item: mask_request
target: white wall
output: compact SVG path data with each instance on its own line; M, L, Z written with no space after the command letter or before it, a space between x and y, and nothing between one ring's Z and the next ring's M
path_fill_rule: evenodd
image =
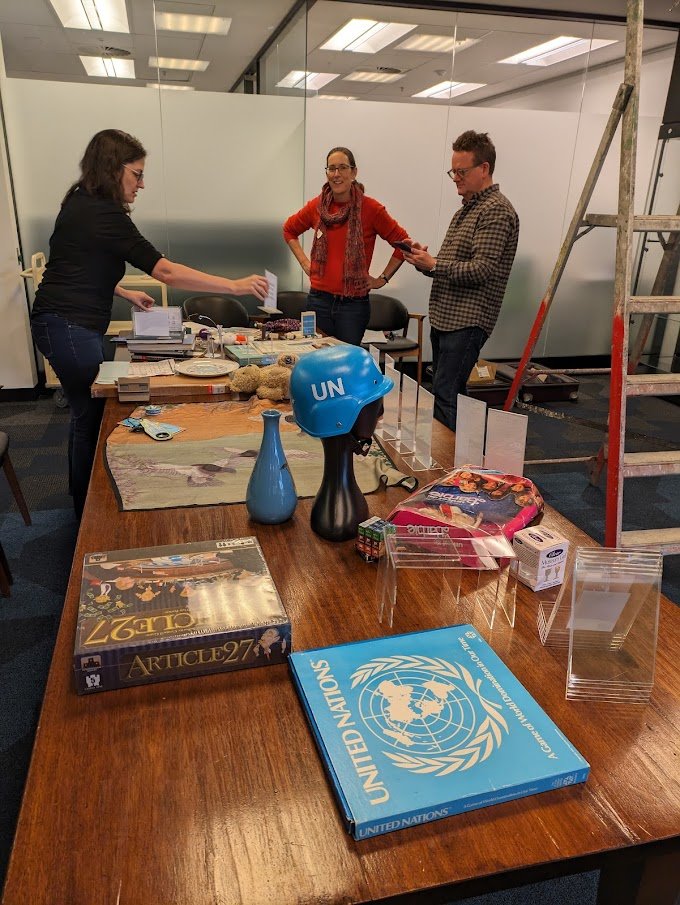
M489 357L506 358L520 355L608 117L595 113L582 115L528 110L325 101L317 98L307 108L305 192L308 198L320 190L326 151L335 145L349 146L355 154L360 178L368 194L378 198L414 238L438 251L452 215L460 203L455 187L444 173L450 166L452 140L466 128L489 132L497 148L498 158L494 177L517 209L521 224L518 250L499 322L483 353ZM543 334L536 355L608 354L610 344L614 262L614 231L602 231L577 244L560 289L551 320ZM389 284L389 293L401 299L412 312L427 313L430 282L405 264ZM651 170L659 122L655 117L640 117L637 192L643 199ZM618 192L618 148L613 149L604 167L590 210L606 213L616 211ZM371 273L378 276L390 255L389 246L378 240Z
M298 98L207 93L160 92L132 87L7 79L3 86L3 99L23 248L27 263L35 251L48 252L48 242L62 197L78 175L78 163L91 136L102 128L119 128L138 136L148 151L145 188L138 197L133 215L136 225L167 257L212 272L234 276L270 269L299 289L300 277L280 232L283 219L301 204L304 130L304 101ZM25 322L17 335L0 334L0 360L7 363L18 350L32 358L30 332ZM9 364L15 386L30 386L36 382ZM170 292L170 303L179 304L186 293ZM14 244L1 243L5 252L14 252ZM19 268L15 261L11 269L15 276Z
M23 279L20 275L19 246L8 163L4 141L0 135L0 322L2 326L0 333L0 385L7 389L31 387L36 384L36 372L32 346L27 340L29 331L26 295ZM5 80L2 47L0 43L0 92Z

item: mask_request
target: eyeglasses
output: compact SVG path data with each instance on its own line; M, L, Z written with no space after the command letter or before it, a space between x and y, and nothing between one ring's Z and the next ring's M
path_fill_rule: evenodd
M123 167L131 171L136 178L137 184L141 184L144 179L144 171L136 170L128 165L124 164L123 163Z
M447 174L453 181L456 177L461 178L465 178L468 173L473 169L483 165L484 162L479 164L468 167L462 168L456 168L447 170Z
M327 166L325 169L326 173L331 174L337 172L344 175L348 171L352 169L352 167L346 164L336 165Z

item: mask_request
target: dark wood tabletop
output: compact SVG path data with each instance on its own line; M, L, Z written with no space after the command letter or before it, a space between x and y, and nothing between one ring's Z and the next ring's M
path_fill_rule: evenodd
M439 626L452 621L436 596L415 590L408 605L397 606L393 629L378 622L375 600L376 566L362 562L350 542L335 544L321 540L308 527L312 500L301 500L292 521L276 527L252 524L243 505L119 513L104 465L100 443L47 687L3 899L5 905L195 905L238 903L442 902L571 872L602 868L599 901L611 905L669 905L675 900L680 872L680 608L662 599L655 685L648 706L627 706L565 701L565 654L541 647L536 630L537 595L519 585L515 630L500 621L489 642L591 765L589 781L355 843L345 831L286 664L206 676L80 697L74 691L72 660L83 556L90 552L256 534L293 624L293 647L299 649ZM406 491L394 487L368 496L370 514L385 516ZM549 508L543 520L567 535L574 545L593 545L593 541ZM435 423L434 453L438 462L451 466L454 436ZM108 399L101 437L134 408Z

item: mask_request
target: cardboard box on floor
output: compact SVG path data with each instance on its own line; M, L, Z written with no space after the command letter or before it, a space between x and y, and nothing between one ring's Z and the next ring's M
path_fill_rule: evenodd
M490 385L495 382L496 374L496 365L485 360L480 359L474 366L467 382L471 385Z

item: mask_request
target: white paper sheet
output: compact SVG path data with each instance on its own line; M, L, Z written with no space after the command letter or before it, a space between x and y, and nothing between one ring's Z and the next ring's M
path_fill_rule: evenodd
M487 415L487 407L485 402L459 394L457 400L456 434L454 460L454 467L459 467L465 465L474 465L481 466L484 461L484 443Z
M486 443L484 465L488 468L519 476L523 476L528 416L491 409L488 411Z
M95 380L95 384L102 385L114 385L119 377L125 377L129 376L129 370L131 363L127 361L105 361L100 364L99 372Z
M144 311L135 308L132 312L134 337L168 336L172 333L178 333L182 331L182 317L181 308L176 306L172 307L155 306Z
M385 343L386 339L385 335L382 331L370 330L365 330L362 340L362 344L381 343Z
M262 305L258 306L259 309L268 314L281 313L277 306L278 282L277 275L265 269L265 276L268 281L268 293Z

